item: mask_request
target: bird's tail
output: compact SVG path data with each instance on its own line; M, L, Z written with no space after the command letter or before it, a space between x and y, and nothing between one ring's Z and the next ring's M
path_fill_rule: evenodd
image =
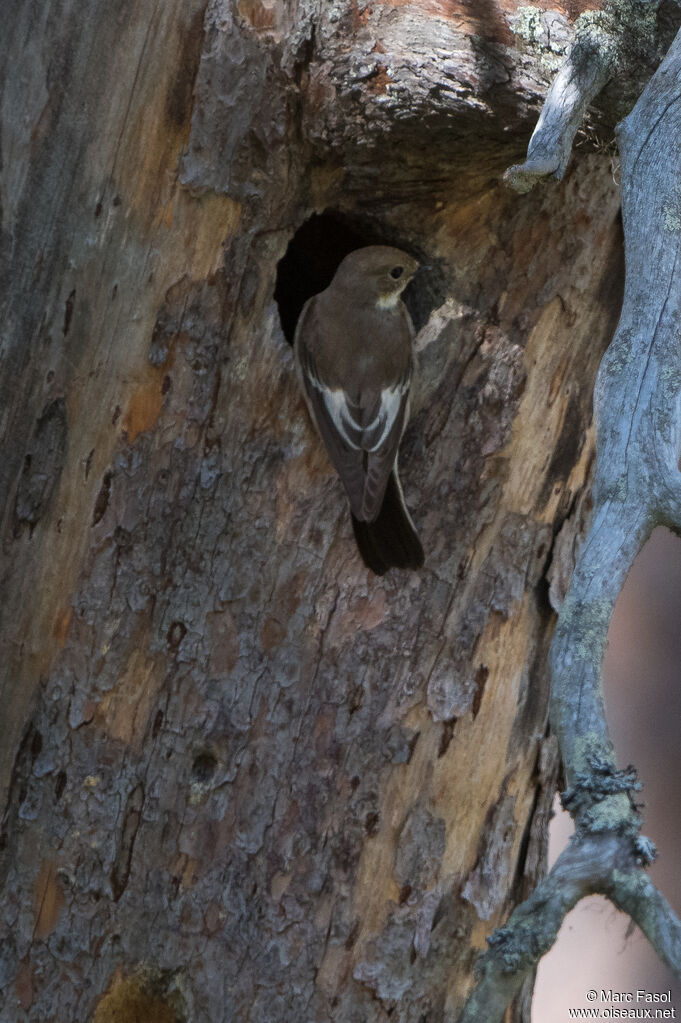
M424 552L419 538L406 506L396 468L394 468L389 477L381 509L376 519L371 522L360 521L352 514L352 524L357 545L364 562L371 571L378 575L382 575L393 567L405 569L418 569L424 564Z

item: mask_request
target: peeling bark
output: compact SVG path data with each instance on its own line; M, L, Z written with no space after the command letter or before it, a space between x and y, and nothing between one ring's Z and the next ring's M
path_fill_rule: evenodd
M634 768L618 769L605 718L602 665L611 616L632 562L658 523L681 529L681 478L678 471L681 442L681 359L678 346L679 292L676 273L679 254L678 180L681 169L674 141L680 129L678 108L681 74L681 31L632 111L618 128L622 167L622 202L626 258L625 292L619 326L599 368L595 397L597 453L593 494L593 518L562 605L551 651L551 724L559 740L568 787L561 800L574 819L576 830L572 843L534 893L515 910L507 925L488 938L490 949L478 964L478 983L461 1016L462 1023L478 1020L500 1021L517 990L555 940L566 913L584 896L599 891L639 924L660 957L681 979L681 921L644 872L655 855L654 844L640 836L641 822L635 797L639 787ZM566 113L566 130L572 130Z
M619 312L622 274L617 190L602 154L582 154L553 190L517 198L501 185L501 171L518 157L554 69L520 32L515 4L359 3L180 2L79 7L15 0L8 18L2 86L2 374L2 673L0 975L2 1021L157 1019L399 1021L456 1019L471 987L474 954L541 875L558 758L548 726L547 654L554 624L546 582L556 536L590 488L592 381ZM419 331L419 380L401 457L402 476L428 556L424 572L373 578L357 559L342 491L305 416L283 330L347 244L398 243L435 267L408 300ZM554 58L568 44L577 11L572 4L552 10ZM280 269L287 250L294 260L293 286ZM302 244L304 223L318 240Z

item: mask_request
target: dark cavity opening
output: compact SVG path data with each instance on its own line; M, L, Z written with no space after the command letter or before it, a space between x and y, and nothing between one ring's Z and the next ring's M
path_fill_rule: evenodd
M218 765L217 759L213 753L208 750L204 750L195 756L192 766L192 777L194 781L203 784L207 784L214 775Z
M442 269L431 265L425 250L385 229L373 221L329 210L310 217L295 234L278 266L274 298L277 303L283 332L288 342L293 342L297 322L305 302L329 286L338 267L345 256L355 249L376 244L391 245L402 249L413 255L423 266L402 295L417 331L425 324L431 311L444 301L445 290Z

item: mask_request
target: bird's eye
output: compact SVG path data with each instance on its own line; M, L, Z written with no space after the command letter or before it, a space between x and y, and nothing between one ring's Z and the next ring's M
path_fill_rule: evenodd
M404 267L400 266L396 266L390 270L390 276L396 280L400 278L403 272Z

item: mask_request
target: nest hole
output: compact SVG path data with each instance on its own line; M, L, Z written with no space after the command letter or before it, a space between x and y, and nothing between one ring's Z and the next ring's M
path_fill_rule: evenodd
M420 271L404 292L403 298L417 330L425 324L431 311L444 301L445 289L444 275L441 268L433 265L424 249L367 218L361 218L331 210L315 214L305 221L292 237L286 252L278 264L274 297L278 307L283 333L289 343L293 343L297 321L306 301L329 286L340 263L353 250L370 245L390 245L406 250L429 269Z
M200 784L208 784L213 777L217 769L218 763L216 756L210 750L203 750L195 756L192 766L192 780Z

